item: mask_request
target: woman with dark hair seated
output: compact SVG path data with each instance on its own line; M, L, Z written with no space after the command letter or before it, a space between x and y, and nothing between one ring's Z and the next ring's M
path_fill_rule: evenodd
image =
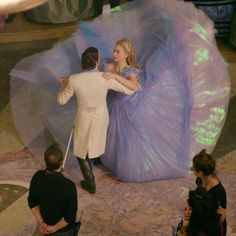
M212 194L205 190L204 188L199 187L195 190L189 192L189 197L187 201L187 205L184 212L184 219L180 225L176 235L179 236L223 236L221 229L220 224L220 217L217 213L218 205L217 201Z
M220 217L221 224L222 230L222 235L226 235L226 230L227 226L226 221L226 207L227 203L226 192L223 186L215 173L215 170L216 162L210 154L206 153L206 149L202 149L200 153L194 156L193 161L192 170L197 178L196 183L198 186L203 188L208 192L215 198L218 203L218 207L217 211Z

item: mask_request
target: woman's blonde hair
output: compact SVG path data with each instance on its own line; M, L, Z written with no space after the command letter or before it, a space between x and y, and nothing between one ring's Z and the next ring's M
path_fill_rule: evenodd
M126 61L128 65L133 66L139 69L140 69L140 67L137 63L136 61L136 57L134 47L132 43L126 38L122 38L116 42L116 46L118 45L122 47L128 55Z

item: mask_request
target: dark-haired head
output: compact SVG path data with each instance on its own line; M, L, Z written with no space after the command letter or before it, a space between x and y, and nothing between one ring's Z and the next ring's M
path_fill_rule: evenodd
M212 156L211 155L207 153L205 149L203 149L198 154L194 156L193 161L193 169L198 172L200 171L206 176L210 176L208 175L214 174L215 170L216 163Z
M82 69L86 70L90 70L95 69L96 66L98 62L99 58L99 56L98 49L94 47L90 47L86 49L82 54L82 60L81 65Z
M63 159L63 153L61 149L59 144L58 143L54 143L48 147L45 151L44 155L44 159L46 166L47 170L52 171L59 169L61 167Z
M199 234L199 232L204 232L208 234L206 235L216 236L220 235L219 226L219 215L217 214L218 204L217 200L215 199L211 193L207 192L204 188L199 187L195 190L189 192L189 194L188 203L191 208L192 211L189 222L188 230L191 235L194 236Z

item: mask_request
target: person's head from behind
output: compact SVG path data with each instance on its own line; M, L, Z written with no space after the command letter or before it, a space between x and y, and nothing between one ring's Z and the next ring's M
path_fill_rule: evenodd
M197 177L200 177L201 174L205 176L213 175L215 172L216 161L213 158L210 154L206 153L206 152L205 148L198 153L198 154L194 156L193 161L192 169L194 173Z
M114 61L110 58L106 58L105 61L105 66L104 70L107 72L114 72Z
M54 171L59 169L62 165L63 159L63 153L61 149L59 144L58 143L54 143L48 147L45 151L44 156L44 160L46 165L46 169L50 171Z
M189 221L188 231L190 234L192 236L198 235L198 233L203 232L207 233L207 235L216 236L220 235L219 234L219 215L217 214L218 204L217 200L215 199L211 193L207 192L204 188L199 187L195 190L189 192L188 205L190 206L191 210L191 215Z
M136 57L134 47L132 43L126 38L122 38L116 42L115 47L113 53L113 58L115 63L121 63L126 62L127 64L128 65L133 66L139 68L139 66L136 61Z
M93 47L90 47L86 49L82 54L82 59L81 66L83 70L90 70L95 69L98 64L99 60L99 53L97 48Z

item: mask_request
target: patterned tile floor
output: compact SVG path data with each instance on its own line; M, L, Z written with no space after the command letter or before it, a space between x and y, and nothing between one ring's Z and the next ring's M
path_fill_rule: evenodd
M113 178L109 172L105 170L102 166L98 165L93 168L96 176L98 189L96 195L91 195L81 189L78 185L79 207L78 216L83 209L84 213L81 229L79 235L84 236L167 236L171 236L171 226L177 223L181 215L181 206L184 198L189 188L193 188L194 177L191 173L185 178L173 180L169 180L155 181L147 183L122 183ZM18 60L33 53L44 50L51 47L55 40L47 40L25 43L0 45L0 54L0 141L0 236L30 236L34 231L36 225L33 217L27 205L27 191L30 179L34 172L40 168L39 164L34 157L25 149L18 135L13 122L9 105L9 97L10 85L8 73ZM228 236L236 235L236 122L236 50L226 42L218 41L219 47L229 64L229 68L231 75L232 85L230 105L227 119L221 136L214 151L214 155L218 158L218 170L219 176L226 188L228 197L228 209L227 213L228 227ZM73 168L65 168L65 174L71 178L77 183L79 183L81 176L80 172Z

